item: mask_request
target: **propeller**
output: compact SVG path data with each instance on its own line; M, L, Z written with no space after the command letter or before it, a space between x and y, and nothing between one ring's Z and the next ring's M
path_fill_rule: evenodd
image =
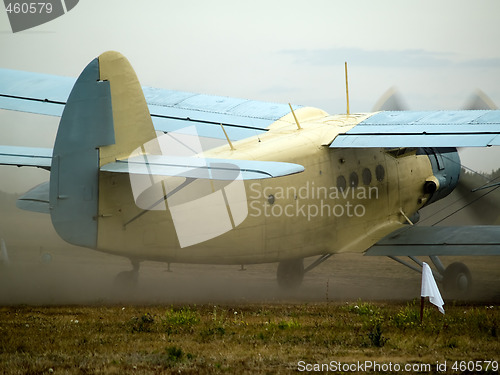
M460 221L461 225L465 221L469 221L469 224L500 224L500 216L496 207L500 207L500 191L495 191L498 186L487 189L474 192L474 190L481 186L496 182L500 182L500 177L492 179L477 172L461 164L462 171L459 183L452 194L445 199L428 206L421 210L421 222L427 221L425 225L434 225L446 220L448 225L453 220ZM373 109L375 111L401 111L408 110L406 103L397 88L393 86L386 91L376 103ZM469 97L462 109L471 110L492 110L498 108L492 100L481 90L478 89Z
M455 190L456 192L457 198L460 198L460 206L458 210L452 213L455 214L462 211L465 216L475 224L490 225L498 222L499 216L498 210L495 208L500 206L500 196L496 190L496 187L488 190L474 192L474 190L479 186L493 182L493 180L486 181L480 178L474 178L469 174L462 174L461 180Z
M397 89L393 86L386 91L379 99L373 107L373 111L403 111L408 110L407 106L401 95Z
M465 105L463 109L470 110L494 110L498 108L492 100L481 90L477 89L469 98Z
M476 192L477 188L491 183L498 182L498 178L490 178L462 165L462 168L473 173L461 173L460 181L455 190L457 195L461 200L462 207L459 209L472 220L474 224L493 224L499 222L499 215L495 207L500 207L500 196L495 192L496 188ZM470 96L463 108L467 110L493 110L498 108L493 101L479 88Z
M403 111L408 110L408 106L397 88L393 86L386 91L378 100L374 106L372 111ZM464 105L462 109L467 110L494 110L498 108L488 95L486 95L481 89L476 89L474 93L472 93Z

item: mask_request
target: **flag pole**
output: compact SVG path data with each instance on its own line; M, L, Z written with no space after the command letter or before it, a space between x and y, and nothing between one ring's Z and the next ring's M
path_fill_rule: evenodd
M420 322L422 325L423 321L424 305L425 301L425 297L421 297L420 312Z

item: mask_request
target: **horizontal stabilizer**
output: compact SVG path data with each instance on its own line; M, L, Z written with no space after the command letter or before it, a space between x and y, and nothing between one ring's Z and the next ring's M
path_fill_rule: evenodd
M399 229L388 235L371 247L365 254L369 256L418 256L441 255L500 255L500 226L477 226L437 227L412 226Z
M247 160L185 157L158 155L148 155L146 156L137 156L124 160L119 160L115 162L107 164L101 167L101 171L120 173L142 174L164 176L172 176L199 179L230 180L240 179L246 180L272 178L303 172L305 167L297 164L278 162Z
M355 148L388 147L392 148L405 147L482 147L500 145L500 110L466 110L464 111L389 111L376 113L358 124L344 134L339 134L330 145L331 148Z
M52 149L48 148L25 147L11 146L0 146L0 165L6 165L38 167L50 170L52 157Z
M33 188L26 193L17 200L16 205L19 209L36 212L48 214L50 213L49 208L49 180Z

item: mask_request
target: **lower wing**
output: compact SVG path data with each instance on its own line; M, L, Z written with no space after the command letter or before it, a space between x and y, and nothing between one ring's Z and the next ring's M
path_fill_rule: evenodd
M500 226L456 226L444 227L436 226L432 227L416 226L407 226L391 233L378 242L366 251L365 255L372 256L406 256L453 255L500 255Z

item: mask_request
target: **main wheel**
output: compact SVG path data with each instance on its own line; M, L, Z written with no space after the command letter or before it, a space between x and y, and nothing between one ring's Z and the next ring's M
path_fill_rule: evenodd
M446 291L455 294L459 294L464 295L469 291L472 284L472 279L471 274L468 268L464 263L456 262L449 265L446 269L443 275L443 284Z
M289 290L298 288L301 284L304 276L304 270L303 259L301 258L299 259L286 260L279 263L277 271L277 278L278 284L281 288Z
M121 289L131 289L136 287L138 282L138 272L134 270L130 270L132 271L123 271L121 272L115 277L114 282L114 286Z
M132 269L133 270L120 272L115 278L114 282L114 286L119 288L130 289L136 287L138 282L139 266L139 261L131 259Z

